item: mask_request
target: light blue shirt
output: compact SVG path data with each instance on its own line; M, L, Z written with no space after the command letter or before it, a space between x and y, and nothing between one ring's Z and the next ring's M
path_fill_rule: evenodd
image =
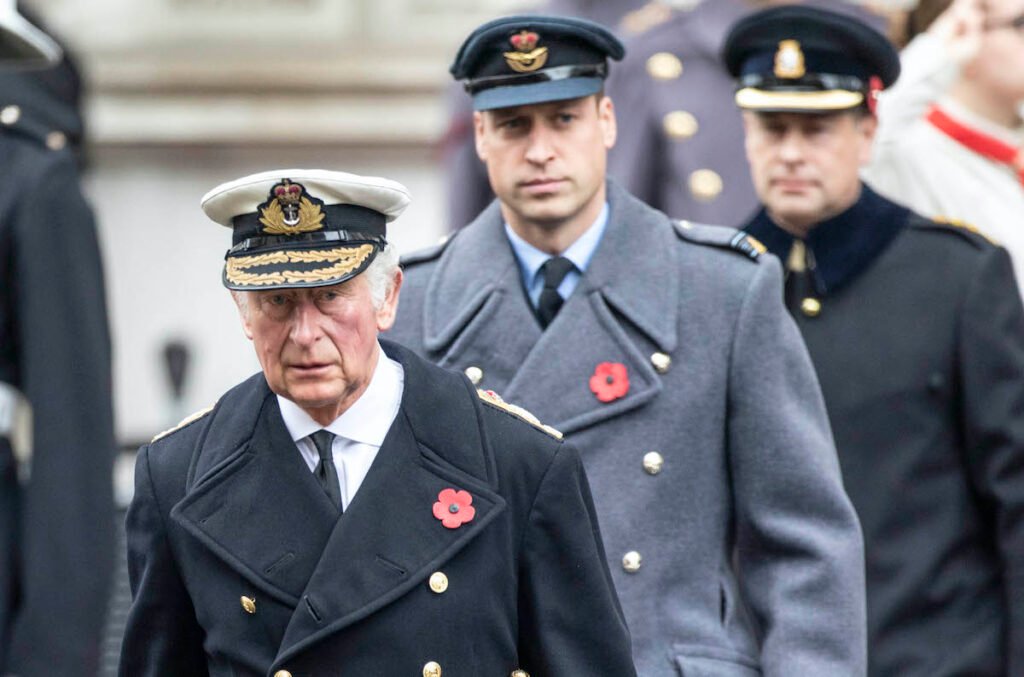
M562 255L568 259L575 265L575 269L568 273L558 288L559 293L565 300L572 294L589 264L603 236L609 216L609 206L606 202L596 220ZM538 249L521 238L511 228L506 222L505 230L519 264L523 283L533 307L537 308L543 287L543 276L540 271L541 266L553 256Z

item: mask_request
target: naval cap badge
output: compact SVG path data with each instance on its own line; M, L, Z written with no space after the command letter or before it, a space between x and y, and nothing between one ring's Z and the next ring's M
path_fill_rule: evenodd
M774 71L775 77L787 79L800 79L806 74L805 57L800 42L796 40L784 40L779 43L779 47L775 57Z
M536 47L540 37L536 32L522 30L518 34L511 36L510 41L515 51L503 53L509 67L516 72L525 73L536 71L544 66L548 57L548 47Z
M268 200L259 207L260 222L264 227L264 234L286 235L315 231L321 229L325 215L322 209L322 202L308 194L302 185L285 178L271 188Z

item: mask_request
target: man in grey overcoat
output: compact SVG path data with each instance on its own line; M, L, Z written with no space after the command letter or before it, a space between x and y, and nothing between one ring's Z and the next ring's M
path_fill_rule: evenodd
M608 60L622 58L622 46L609 32L587 21L529 16L500 19L478 28L462 46L452 70L474 96L476 144L499 200L441 247L407 257L403 298L390 337L537 414L578 445L591 482L609 560L631 633L638 673L650 677L689 675L863 675L866 661L862 538L858 523L841 483L836 454L817 381L797 329L782 304L780 263L741 231L673 222L605 178L606 154L616 136L614 105L601 91Z

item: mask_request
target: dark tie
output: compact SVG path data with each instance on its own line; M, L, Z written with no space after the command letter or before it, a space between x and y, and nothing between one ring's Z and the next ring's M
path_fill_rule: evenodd
M575 268L574 264L568 259L561 256L549 258L542 266L540 270L544 277L544 284L539 299L537 312L542 328L546 328L557 314L563 304L564 300L557 290L567 274Z
M329 498L338 509L342 512L340 485L336 467L333 461L332 446L335 435L327 430L320 430L310 435L310 436L318 452L320 459L314 471L314 475Z

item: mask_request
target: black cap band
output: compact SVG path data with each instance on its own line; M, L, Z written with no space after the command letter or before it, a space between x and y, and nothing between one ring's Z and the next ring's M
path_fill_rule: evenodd
M225 258L248 253L254 250L265 251L272 251L278 249L300 249L310 246L319 246L332 243L340 243L356 245L363 244L375 244L382 248L388 244L382 235L365 232L342 230L334 230L293 235L275 235L250 237L236 244L225 253Z
M580 77L596 77L605 78L608 71L606 62L597 64L586 64L563 66L541 70L531 73L483 77L464 81L464 87L467 92L472 95L488 89L504 86L513 86L544 82L550 82Z
M301 240L306 236L318 236L325 239L340 240L345 238L330 234L354 232L360 235L360 240L384 240L386 233L386 216L382 213L359 205L343 204L319 206L325 215L325 230L308 233L287 234L282 236L266 236L268 240L274 237L282 237L294 242ZM260 212L239 215L233 219L233 252L240 243L260 238L264 228Z

